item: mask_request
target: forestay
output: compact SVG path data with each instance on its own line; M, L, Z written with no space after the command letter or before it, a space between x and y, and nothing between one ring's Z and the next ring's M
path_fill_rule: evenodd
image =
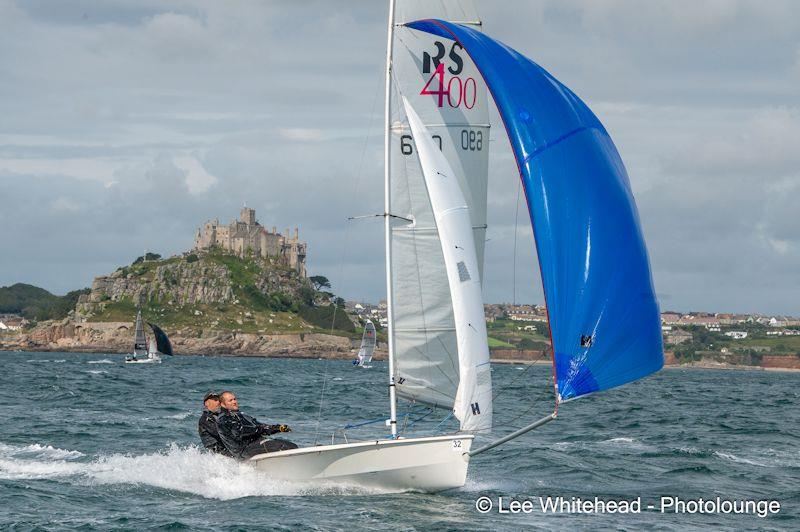
M503 119L518 164L533 225L553 343L557 389L561 401L627 383L661 369L663 363L660 318L639 219L626 170L607 131L587 106L571 91L534 62L510 48L469 27L438 20L412 22L409 26L463 46L482 73Z
M453 411L463 431L491 430L492 425L492 401L488 343L477 257L468 206L460 186L449 163L431 137L430 133L404 97L406 112L423 173L438 231L452 299L459 360L459 382Z
M421 170L419 158L399 95L407 97L434 141L452 166L453 178L458 181L468 206L476 250L477 264L476 279L482 279L483 257L486 222L486 199L489 129L485 86L476 68L462 48L450 41L409 29L401 24L423 16L439 16L450 20L478 24L477 16L470 2L416 2L399 0L398 4L393 47L392 68L390 166L390 214L412 220L412 223L393 217L391 232L391 330L394 336L395 383L398 395L407 399L448 408L453 408L459 383L458 345L451 297L439 234Z

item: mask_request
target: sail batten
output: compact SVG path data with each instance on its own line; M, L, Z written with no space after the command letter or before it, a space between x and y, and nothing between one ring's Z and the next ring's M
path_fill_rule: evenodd
M519 170L531 219L550 324L557 389L561 400L578 397L636 380L662 368L663 360L659 312L638 215L625 168L607 131L589 108L568 88L535 63L509 47L473 29L444 21L427 19L409 23L408 27L453 41L464 48L481 73L501 115Z

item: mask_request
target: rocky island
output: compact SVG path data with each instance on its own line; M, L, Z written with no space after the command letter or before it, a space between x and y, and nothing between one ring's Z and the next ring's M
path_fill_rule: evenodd
M177 352L183 354L210 354L322 356L349 356L357 337L355 325L346 314L340 300L316 288L313 282L290 268L266 258L239 257L218 248L201 252L193 252L163 260L154 256L140 258L132 265L120 268L111 274L95 278L90 291L79 296L75 307L64 319L43 321L17 334L0 336L0 349L11 349L104 352L127 352L131 349L133 320L139 307L145 319L158 324L167 331Z
M163 260L160 255L149 253L107 275L95 278L90 289L71 293L65 316L35 308L31 325L12 334L0 334L0 349L99 352L129 352L132 344L133 322L139 308L146 320L160 325L169 334L177 354L221 354L275 356L349 357L359 338L358 319L349 317L344 308L344 301L323 289L331 287L324 277L305 277L306 244L299 241L297 230L291 237L267 230L255 221L255 210L244 208L239 219L224 227L216 220L208 222L197 233L193 250ZM61 299L33 286L28 291L41 291L56 299L47 309L66 305ZM36 320L37 316L54 317L59 319Z

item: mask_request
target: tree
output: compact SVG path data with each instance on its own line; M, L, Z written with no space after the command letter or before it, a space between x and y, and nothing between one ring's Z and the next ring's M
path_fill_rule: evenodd
M315 290L319 291L323 288L331 288L331 284L329 280L324 276L313 276L309 277L309 281L314 285Z
M138 257L132 264L137 264L141 263L145 261L156 261L161 259L161 255L156 253L147 252L144 256Z

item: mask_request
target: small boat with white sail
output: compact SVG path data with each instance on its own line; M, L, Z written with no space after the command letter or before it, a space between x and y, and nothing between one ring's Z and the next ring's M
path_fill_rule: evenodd
M148 340L144 327L144 322L141 315L141 311L138 311L135 326L134 349L132 355L125 358L125 364L144 364L161 363L161 356L172 356L173 354L171 343L169 339L162 329L156 325L148 322L147 325L151 328L152 334Z
M372 320L366 319L360 347L356 358L353 362L353 365L367 369L367 368L371 368L371 363L376 345L376 330Z

